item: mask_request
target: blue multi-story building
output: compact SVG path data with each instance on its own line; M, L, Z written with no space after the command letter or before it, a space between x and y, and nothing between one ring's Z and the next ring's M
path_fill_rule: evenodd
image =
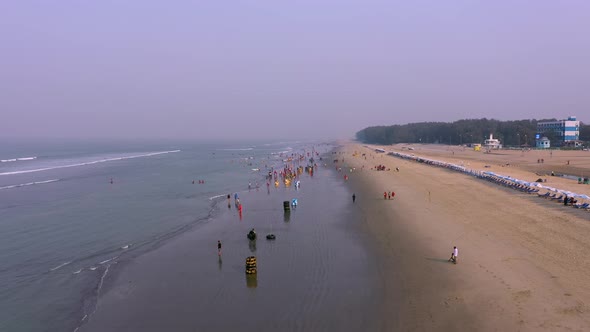
M544 122L537 122L537 133L541 136L548 133L553 133L554 139L557 140L558 145L562 145L566 144L570 142L575 142L579 140L580 121L577 121L576 116L569 116L567 120L563 120Z

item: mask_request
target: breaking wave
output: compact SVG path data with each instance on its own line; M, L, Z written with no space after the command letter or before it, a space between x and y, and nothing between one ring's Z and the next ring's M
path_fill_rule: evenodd
M71 261L67 261L69 262L65 262L61 264L50 269L50 271L55 271L71 263Z
M36 156L32 157L23 157L19 158L7 159L0 160L0 162L4 163L7 162L25 161L33 160L37 158Z
M250 151L255 149L251 147L247 148L233 148L219 149L219 151Z
M35 185L44 184L55 182L61 180L59 179L50 179L52 180L48 180L42 181L32 182L20 184L6 186L0 187L0 190L17 188L20 187Z
M56 169L83 166L91 165L100 163L130 159L144 157L148 157L163 154L180 152L182 150L173 150L167 151L156 152L138 155L134 155L121 157L102 159L88 162L57 166L41 168L37 169L25 170L6 172L0 173L0 175L10 175L27 173L38 172Z

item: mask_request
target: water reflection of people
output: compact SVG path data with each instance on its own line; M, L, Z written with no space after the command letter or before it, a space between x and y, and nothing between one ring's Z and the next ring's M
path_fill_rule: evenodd
M249 248L252 253L255 253L256 249L256 241L249 241Z
M287 212L284 213L284 222L289 222L290 220L290 212L285 211Z
M221 272L222 269L222 257L220 256L218 256L218 267Z

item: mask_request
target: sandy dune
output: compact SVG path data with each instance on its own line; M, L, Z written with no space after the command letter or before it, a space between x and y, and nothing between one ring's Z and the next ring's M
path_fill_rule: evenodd
M446 331L467 330L490 331L587 330L590 326L590 242L590 212L575 209L531 195L508 189L462 174L381 154L355 143L346 143L335 157L341 160L337 163L349 177L349 183L357 195L357 207L361 209L366 229L375 238L375 245L382 256L378 267L385 299L382 309L382 330L425 331ZM410 153L439 160L451 161L532 181L539 177L548 179L547 185L582 193L589 193L590 185L578 185L575 181L544 175L553 168L557 171L585 172L590 166L590 153L557 151L551 156L541 156L549 152L527 152L515 151L486 154L466 149L416 145ZM454 244L459 248L459 264L453 265L447 261ZM383 200L383 191L396 191L395 199ZM381 163L392 171L375 171L370 168ZM383 149L401 151L402 145ZM539 158L545 158L544 164L536 164Z

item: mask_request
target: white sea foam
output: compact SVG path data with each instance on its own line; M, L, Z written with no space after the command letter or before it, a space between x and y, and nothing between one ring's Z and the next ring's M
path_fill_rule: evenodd
M59 269L71 263L71 261L67 261L69 262L65 262L57 266L50 269L50 271L54 271Z
M18 158L6 159L0 160L0 162L4 162L2 163L9 162L24 161L33 160L37 158L36 156L32 157L22 157Z
M111 261L114 259L115 259L119 256L115 257L113 257L106 260L100 262L99 264L101 265Z
M110 265L107 265L107 266L102 276L101 277L100 281L97 288L97 295L100 295L100 292L102 288L104 281L104 280L108 273ZM95 310L96 312L96 306L93 312L93 314Z
M121 247L121 249L127 249L133 244L128 244L126 245Z
M164 154L180 152L182 150L173 150L167 151L156 152L138 155L134 155L121 157L102 159L88 162L57 166L41 168L37 169L25 170L6 172L0 173L0 175L10 175L27 173L38 172L56 169L83 166L91 165L100 163L130 159L143 157L147 157Z
M0 187L0 190L9 189L27 186L34 185L51 183L54 182L59 181L59 179L52 179L50 180L40 181L27 183L12 185Z
M209 196L209 200L213 200L218 198L226 196L228 194L219 194L221 195L218 195L210 197Z
M82 272L82 269L80 269L74 272L72 273L74 274L78 274Z
M98 268L94 266L89 268L91 271L94 271Z
M278 154L286 154L292 151L290 150L286 150L278 152Z
M250 147L248 148L233 148L221 149L218 150L222 151L250 151L254 149L255 148Z

